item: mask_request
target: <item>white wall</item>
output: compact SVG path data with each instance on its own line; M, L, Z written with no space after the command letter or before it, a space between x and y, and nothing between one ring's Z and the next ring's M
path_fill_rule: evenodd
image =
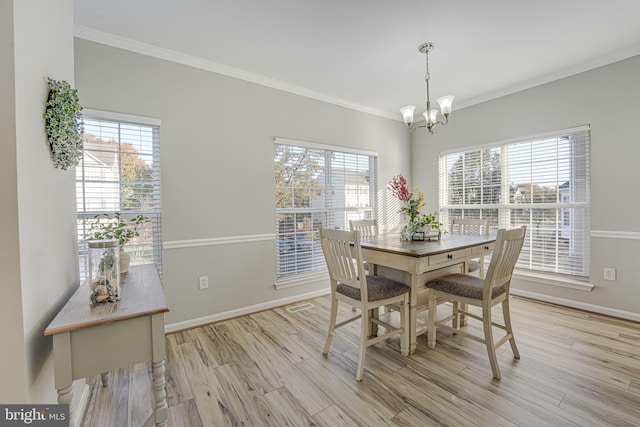
M0 77L0 140L0 201L0 221L4 226L3 236L0 240L0 285L3 295L0 299L0 324L15 326L0 328L0 339L3 344L2 356L0 366L0 377L7 386L0 387L0 402L16 402L27 396L25 349L23 342L22 301L20 284L18 214L16 147L15 96L13 40L13 1L1 0L0 5Z
M2 32L0 53L2 66L2 131L2 209L0 218L5 228L1 246L3 279L2 318L2 385L0 389L0 401L7 403L56 403L56 395L53 385L52 354L52 340L43 336L44 329L79 283L75 217L75 170L62 171L53 167L44 131L43 110L48 92L46 76L73 83L73 0L50 1L46 0L14 1L2 0L0 10Z
M244 237L275 233L273 150L274 136L379 152L379 188L383 190L387 182L395 173L409 173L409 135L402 123L367 114L229 77L76 38L76 83L86 108L119 112L162 119L161 138L163 223L163 242L168 243L189 240ZM318 282L278 291L274 290L276 249L275 239L263 241L164 250L163 257L165 288L171 311L167 316L167 323L182 322L328 288L328 282ZM209 290L198 290L198 276L209 275Z
M608 237L591 237L591 282L596 288L591 292L556 287L531 280L513 280L514 289L547 296L562 303L571 302L577 306L590 309L601 307L604 312L639 319L640 312L640 227L636 216L640 206L637 195L640 179L637 119L640 115L640 55L632 58L461 110L453 112L449 125L436 128L434 135L418 130L413 134L412 149L413 154L412 167L414 182L423 189L428 201L435 207L438 203L438 154L443 151L502 141L587 124L591 126L591 231ZM603 281L603 267L615 267L618 271L618 280L614 282ZM615 238L615 232L620 232L624 238Z

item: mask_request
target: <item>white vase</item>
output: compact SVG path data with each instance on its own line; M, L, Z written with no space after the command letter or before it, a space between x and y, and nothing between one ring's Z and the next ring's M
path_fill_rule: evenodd
M124 249L120 249L120 257L119 255L120 261L119 260L120 268L120 272L121 276L127 274L129 267L131 256L127 253L122 250Z

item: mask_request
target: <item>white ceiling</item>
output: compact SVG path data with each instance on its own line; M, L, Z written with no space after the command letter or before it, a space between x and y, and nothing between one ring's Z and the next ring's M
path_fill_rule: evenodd
M445 94L455 94L454 110L529 87L640 54L640 0L630 0L319 0L75 0L76 36L126 46L137 46L138 51L173 53L191 63L209 64L208 69L223 69L232 75L244 75L254 81L263 81L270 85L331 100L385 116L400 119L399 107L414 103L420 113L425 108L424 55L416 50L422 42L433 41L437 48L429 55L432 99Z

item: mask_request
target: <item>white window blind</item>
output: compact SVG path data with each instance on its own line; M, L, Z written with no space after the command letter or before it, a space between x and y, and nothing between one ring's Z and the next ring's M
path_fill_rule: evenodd
M460 152L442 154L440 158L440 196L441 220L447 226L453 218L488 218L491 229L516 227L527 224L527 237L516 268L548 272L583 280L589 278L589 172L590 132L587 126L540 137Z
M101 217L106 213L112 218L117 211L125 221L140 214L150 219L137 228L141 235L130 240L122 249L131 255L131 265L156 263L162 275L161 227L160 158L159 126L112 119L103 119L84 115L84 145L82 162L76 169L77 214L81 281L88 271L87 248L85 237L88 227L87 220L93 221L96 216Z
M374 153L344 151L331 147L295 141L276 139L274 147L277 253L277 280L288 279L297 275L326 270L326 265L320 244L319 231L320 227L343 229L348 229L349 220L366 219L375 218L377 186L377 157Z

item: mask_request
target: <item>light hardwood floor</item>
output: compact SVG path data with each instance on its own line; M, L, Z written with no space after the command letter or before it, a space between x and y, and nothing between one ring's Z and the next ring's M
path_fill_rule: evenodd
M170 426L444 426L640 426L640 324L512 296L511 311L521 360L514 360L509 346L500 348L498 359L503 374L501 381L493 380L484 345L472 340L438 331L436 348L428 350L425 336L419 337L416 353L406 359L397 352L398 340L389 340L368 349L364 377L361 383L355 381L357 351L335 338L328 358L321 355L328 325L329 296L310 300L315 307L290 314L284 307L167 335L167 393ZM99 376L90 379L91 395L83 422L87 426L139 426L151 412L152 403L150 367L145 363L131 368L112 372L109 387L101 388ZM466 328L481 332L480 324L471 320ZM343 318L351 314L351 307L341 306ZM357 336L358 321L353 323L353 334Z

